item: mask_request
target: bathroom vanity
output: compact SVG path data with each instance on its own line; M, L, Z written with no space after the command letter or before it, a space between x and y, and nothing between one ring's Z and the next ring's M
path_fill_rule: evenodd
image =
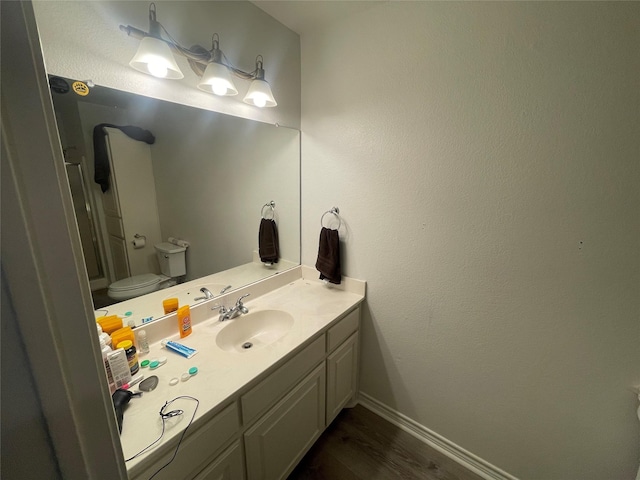
M160 470L153 479L281 479L287 476L342 408L355 402L358 389L358 357L360 312L365 293L365 282L346 278L340 286L322 284L315 269L301 266L192 308L193 333L181 341L177 335L177 323L173 316L157 321L145 328L152 343L150 353L140 359L166 356L169 362L154 371L145 370L145 375L158 375L160 382L155 390L132 399L125 411L121 441L125 459L133 456L161 436L163 422L159 414L166 401L174 400L164 411L183 410L183 414L169 418L164 421L164 437L153 448L126 463L130 479L147 479ZM249 313L224 322L219 322L218 303L229 307L244 293L252 294L244 301ZM193 358L187 359L162 348L159 341L167 337L199 350ZM173 386L168 383L195 366L198 374ZM192 416L194 420L187 430L173 461L163 468L173 456L179 441Z

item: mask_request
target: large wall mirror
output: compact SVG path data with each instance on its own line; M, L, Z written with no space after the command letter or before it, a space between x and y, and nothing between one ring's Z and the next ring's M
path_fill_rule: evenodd
M118 314L138 325L164 315L162 300L167 297L178 298L181 305L201 301L203 286L216 296L225 288L236 289L300 264L300 131L159 100L98 86L90 87L86 95L78 95L71 87L74 80L51 76L52 96L89 279L97 314ZM162 278L161 288L145 295L122 299L107 292L114 282L146 274ZM184 254L186 271L174 279L161 277L156 244L174 245L178 251L183 241L188 245ZM258 232L262 217L276 220L280 257L278 263L262 262L258 254ZM99 172L104 169L104 157L96 160L95 141L104 148L109 168L108 188L94 181L97 160ZM101 124L113 125L102 130L101 138L94 139L94 128ZM154 138L153 144L146 136L137 134L147 130Z

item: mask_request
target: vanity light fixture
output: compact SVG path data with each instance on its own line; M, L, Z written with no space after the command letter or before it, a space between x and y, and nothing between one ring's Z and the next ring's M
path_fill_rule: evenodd
M156 8L154 3L151 3L149 9L149 34L144 36L141 40L138 50L129 64L131 67L141 72L149 74L159 78L180 79L185 78L177 64L169 47L162 38L161 32L162 26L156 19Z
M213 93L222 96L230 96L237 95L238 92L232 79L228 67L222 63L222 52L219 47L219 39L217 33L213 35L212 42L211 60L208 64L200 81L198 88L209 93Z
M120 29L128 35L141 40L138 51L131 61L130 66L141 72L164 78L180 79L184 77L173 57L172 52L186 57L191 68L201 79L197 86L200 90L222 96L230 96L237 95L238 91L232 79L232 74L237 77L252 81L248 91L243 100L246 103L259 107L273 107L277 105L272 93L270 85L266 82L262 55L257 55L255 71L245 72L233 66L220 49L218 33L214 33L212 39L212 49L208 50L198 44L188 48L180 46L156 19L156 9L155 4L151 3L149 9L149 33L143 31L131 26L120 25ZM163 39L161 34L162 30L170 40Z
M260 107L272 107L277 105L272 93L269 85L264 78L263 59L261 55L259 55L256 60L255 78L254 78L246 95L243 100L246 103Z

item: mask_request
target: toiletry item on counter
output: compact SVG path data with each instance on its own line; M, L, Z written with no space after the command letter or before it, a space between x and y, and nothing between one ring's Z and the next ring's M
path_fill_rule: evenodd
M110 316L98 317L96 321L101 327L104 332L110 335L115 331L123 327L123 323L121 318L116 315L112 315Z
M187 358L193 357L198 351L180 343L168 340L169 339L165 339L161 341L162 346L175 352Z
M123 349L119 348L107 354L107 358L116 388L120 388L129 383L132 378L126 354Z
M129 391L125 389L117 389L112 395L112 399L116 416L118 427L120 433L122 432L123 414L124 408L129 402L132 397L141 395L141 393L134 393Z
M124 340L117 344L117 349L124 349L130 371L132 376L136 374L140 368L139 366L136 347L133 344L131 340Z
M152 375L141 382L138 388L140 390L144 392L150 392L154 390L158 384L159 380L157 376L153 375Z
M151 359L149 366L150 369L153 370L162 366L167 363L167 357L164 357L164 356L157 359Z
M184 306L179 308L177 312L178 323L179 327L180 338L184 338L192 333L190 307L187 305Z
M174 312L178 310L179 303L177 298L168 298L163 301L163 305L164 313L167 314Z
M103 361L107 377L110 393L114 392L116 388L112 372L107 358L108 354L113 351L110 346L106 344L105 338L100 338L100 346L101 348ZM109 335L103 334L108 338L110 339Z
M143 354L149 353L150 350L146 332L145 330L138 330L137 333L137 345L140 353Z
M111 338L107 333L103 332L102 328L99 323L96 323L96 325L98 333L99 340L100 342L104 342L105 345L111 347L112 343L112 339Z
M113 345L117 347L119 343L129 339L136 346L136 339L132 328L128 326L125 326L111 333L111 337Z

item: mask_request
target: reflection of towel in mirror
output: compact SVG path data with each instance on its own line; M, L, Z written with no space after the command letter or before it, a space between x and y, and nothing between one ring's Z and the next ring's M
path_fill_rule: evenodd
M103 193L107 191L110 187L109 177L110 175L110 167L105 138L107 134L103 127L109 127L118 129L134 140L143 141L148 144L153 144L155 141L155 137L150 131L134 126L120 126L104 123L95 126L93 132L94 160L94 181L100 185Z
M277 263L279 258L279 254L278 233L276 224L274 220L262 218L259 227L259 255L262 262L267 263Z
M319 250L316 264L316 268L320 273L320 279L323 280L325 279L332 283L337 284L341 284L340 255L340 250L338 230L329 229L323 226L320 233L319 246Z

